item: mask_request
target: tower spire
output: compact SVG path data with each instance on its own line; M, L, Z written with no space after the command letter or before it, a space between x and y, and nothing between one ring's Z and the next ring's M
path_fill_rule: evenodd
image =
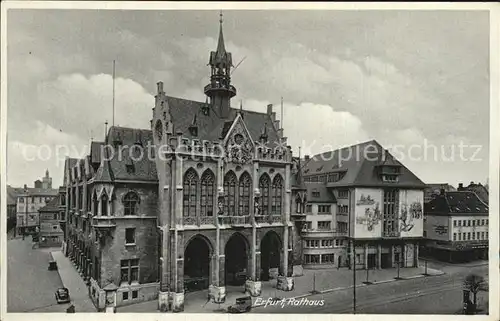
M220 12L220 17L219 21L220 25L219 32L218 43L216 53L216 57L220 59L224 59L226 55L225 45L224 41L223 32L223 26L222 28L223 22L223 18L222 9Z

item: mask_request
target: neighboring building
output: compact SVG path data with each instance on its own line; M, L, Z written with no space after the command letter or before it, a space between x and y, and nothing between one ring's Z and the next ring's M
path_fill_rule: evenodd
M450 261L464 261L477 259L479 258L486 259L488 255L488 224L489 210L488 205L479 198L477 194L471 191L464 191L446 192L443 190L440 195L425 205L425 222L424 233L426 239L425 246L426 252L431 255Z
M317 267L344 267L347 263L347 255L346 251L347 245L347 213L344 211L339 211L337 200L333 194L329 191L324 183L307 183L307 199L305 211L305 223L301 231L303 253L301 261L304 267L312 268Z
M450 191L454 191L456 190L452 185L445 183L441 184L427 184L427 186L425 190L424 191L424 203L427 203L433 199L440 194L441 190L443 190L447 192Z
M225 49L221 23L217 50L210 53L209 63L211 70L210 83L203 88L208 101L199 102L166 96L162 82L158 83L150 130L111 127L106 136L107 143L117 148L124 146L147 147L152 141L158 150L145 152L148 156L136 161L131 148L119 158L117 152L103 158L98 143L92 143L90 155L81 160L67 159L65 173L65 185L67 193L67 251L90 282L91 295L99 308L118 306L158 298L160 310L183 311L185 292L206 289L213 302L223 302L230 285L238 285L255 296L260 295L261 281L270 278L272 270L278 270L277 289L293 290L292 224L290 220L291 200L291 151L271 105L262 113L231 108L230 99L236 95L236 88L229 83L233 57Z
M16 232L15 227L16 229L16 223L17 201L17 194L21 191L18 189L12 188L12 187L8 185L7 188L7 221L7 232L8 232L12 229L14 229L14 233Z
M459 183L458 191L471 191L477 194L477 195L484 203L489 204L489 191L487 186L480 183L474 184L476 183L472 182L466 187L463 186L463 183Z
M356 268L388 268L397 266L399 261L401 267L411 267L418 266L418 245L423 236L423 205L425 184L378 143L374 140L364 143L317 155L309 159L304 167L303 174L306 185L312 186L311 194L315 187L319 192L319 197L322 202L315 205L309 197L307 203L311 208L331 205L336 199L336 210L332 224L335 224L334 235L341 245L342 234L346 231L349 242L345 251L337 249L341 263L347 256L347 265L353 267L351 257L355 258ZM315 227L312 218L307 224Z
M61 246L63 240L64 234L59 223L60 219L60 194L54 198L43 207L39 209L40 225L39 239L39 243L40 247L44 247Z
M16 213L17 219L16 226L19 234L24 233L34 233L39 226L40 225L39 214L38 210L46 205L58 195L58 190L49 188L29 188L25 184L23 189L15 189L18 191L17 196ZM45 175L48 176L48 170Z

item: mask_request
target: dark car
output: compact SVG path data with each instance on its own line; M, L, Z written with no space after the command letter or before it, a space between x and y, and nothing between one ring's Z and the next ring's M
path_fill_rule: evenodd
M70 298L69 291L67 288L59 288L55 293L55 295L57 303L68 303L70 302Z
M241 313L248 312L251 310L252 306L252 300L250 296L246 296L248 297L241 297L236 299L236 303L237 304L229 306L227 311L230 313Z

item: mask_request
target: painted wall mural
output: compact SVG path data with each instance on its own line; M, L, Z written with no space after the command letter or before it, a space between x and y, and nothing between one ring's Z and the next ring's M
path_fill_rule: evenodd
M379 204L377 201L374 208L366 208L365 211L365 215L360 217L356 217L356 222L357 224L366 225L368 230L368 231L372 231L374 226L379 224L381 220L381 213L379 208Z
M381 236L381 227L382 213L381 209L382 199L382 194L380 189L357 188L355 191L354 196L353 204L355 204L355 236L363 238L376 238Z
M400 226L400 231L407 232L411 231L414 226L414 220L422 218L422 206L420 202L416 201L409 205L405 203L401 203Z
M357 201L356 205L373 205L375 204L375 200L372 199L370 195L366 196L366 198L364 194L361 194L361 196L359 200Z
M423 191L413 190L400 190L400 199L399 206L400 210L399 215L399 230L402 237L419 237L423 236Z

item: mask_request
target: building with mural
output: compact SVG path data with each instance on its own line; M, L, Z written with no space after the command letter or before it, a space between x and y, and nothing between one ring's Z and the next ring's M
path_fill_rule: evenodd
M344 253L350 268L355 261L356 268L381 268L418 266L418 245L423 236L423 205L425 184L406 167L374 140L364 143L316 155L308 160L304 166L303 175L307 186L311 184L324 185L322 189L330 194L329 199L335 199L337 208L334 225L336 232L346 231L349 242Z
M451 192L447 192L443 190L440 195L425 205L424 212L425 212L424 235L425 239L424 246L425 253L443 260L450 261L469 261L477 259L486 259L488 256L488 241L489 209L488 205L479 198L477 194L471 191L464 190Z
M201 290L215 303L224 301L230 284L257 297L261 291L261 280L269 280L272 269L277 271L277 288L286 291L293 289L293 270L291 209L305 206L300 200L292 206L292 193L304 192L300 185L291 187L292 152L271 104L267 106L267 112L261 113L231 107L231 98L236 95L236 89L231 83L232 56L225 48L221 21L217 49L209 54L210 80L203 90L207 97L205 103L168 96L161 81L157 85L150 130L116 127L109 128L104 143L92 142L89 155L82 159L67 159L65 168L67 252L90 286L91 296L100 310L157 298L160 311L183 311L186 292ZM110 149L128 149L121 154L110 153Z
M17 219L16 226L18 230L18 234L29 233L33 233L39 229L40 223L38 210L46 205L59 194L57 189L52 189L51 184L46 186L47 188L36 188L30 188L26 185L21 189L17 188L16 215ZM51 183L51 179L47 170L46 173L46 179L47 177Z

